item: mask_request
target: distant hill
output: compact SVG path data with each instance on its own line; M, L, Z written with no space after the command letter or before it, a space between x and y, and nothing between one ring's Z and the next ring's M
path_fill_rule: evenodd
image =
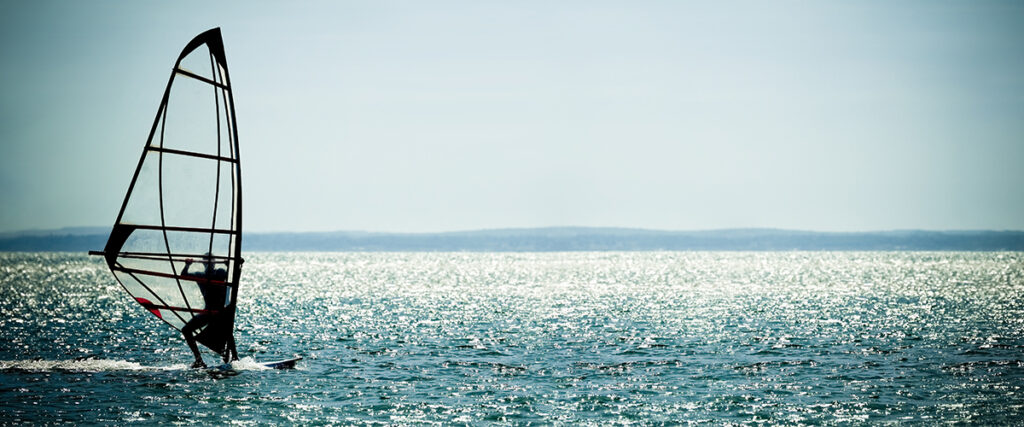
M436 233L314 232L300 233L245 233L242 249L249 251L567 251L721 250L725 251L850 250L969 251L1024 251L1024 231L924 231L918 230L844 233L799 231L768 229L736 229L701 231L669 231L617 228L557 227L553 228L505 229ZM80 252L102 249L110 229L99 227L80 227L45 231L8 232L0 234L0 251L64 251Z

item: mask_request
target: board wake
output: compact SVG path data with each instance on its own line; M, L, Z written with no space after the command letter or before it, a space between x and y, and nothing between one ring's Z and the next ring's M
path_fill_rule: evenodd
M240 371L253 370L276 369L294 369L298 361L303 360L303 357L295 357L281 360L261 362L253 360L251 357L245 357L230 363L213 366L208 370L227 371Z
M49 372L56 371L93 373L98 372L127 371L143 371L176 370L179 366L147 366L134 362L122 360L113 360L93 358L89 357L70 360L14 360L8 361L0 360L0 371L6 371L10 370L17 371Z

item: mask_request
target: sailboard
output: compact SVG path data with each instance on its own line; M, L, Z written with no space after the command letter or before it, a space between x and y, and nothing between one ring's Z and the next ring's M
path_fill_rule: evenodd
M204 315L204 325L194 333L196 342L220 354L225 361L237 360L233 335L237 299L242 268L242 181L234 100L220 29L216 27L193 38L181 52L174 65L143 151L103 251L90 251L91 255L101 255L116 279L133 299L150 313L180 332L194 318ZM196 264L209 266L204 272L196 272Z
M298 362L304 359L301 357L294 357L292 358L269 362L261 362L260 364L265 367L275 369L289 369L294 368L297 362Z

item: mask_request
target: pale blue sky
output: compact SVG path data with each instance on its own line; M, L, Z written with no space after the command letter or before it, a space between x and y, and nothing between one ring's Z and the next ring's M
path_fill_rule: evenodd
M387 1L274 3L1 1L0 10L0 231L112 224L152 123L172 63L187 41L206 29L221 26L234 87L243 162L245 223L249 231L369 230L374 231L432 231L569 225L688 229L763 227L833 231L901 229L1024 229L1024 2L625 2L579 1L453 2Z

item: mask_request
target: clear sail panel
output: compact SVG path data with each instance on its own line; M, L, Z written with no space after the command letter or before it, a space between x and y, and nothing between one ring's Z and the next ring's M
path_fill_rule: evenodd
M234 214L238 207L238 195L236 187L238 182L237 169L235 164L227 162L220 162L219 168L220 170L217 180L218 194L216 195L215 228L222 229L234 229Z
M161 224L160 215L160 193L159 170L159 157L149 153L144 160L138 172L137 178L127 200L120 222L124 224L149 225L157 225Z
M216 212L216 202L219 197L232 198L230 191L226 194L219 194L218 175L218 161L175 154L162 153L162 186L164 222L167 226L203 228L212 228Z
M221 89L208 83L178 73L175 77L169 94L168 101L161 120L162 133L155 135L151 145L168 149L212 155L221 155L223 150L221 142L221 132L218 127L224 107L220 94Z

